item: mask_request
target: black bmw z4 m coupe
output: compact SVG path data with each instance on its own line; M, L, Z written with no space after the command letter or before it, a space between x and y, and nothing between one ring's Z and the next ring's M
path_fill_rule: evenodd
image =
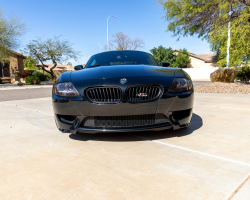
M76 132L89 133L112 132L156 131L167 129L177 129L189 127L192 117L193 111L194 91L192 82L190 76L180 68L171 68L169 63L163 62L160 66L151 54L145 52L125 50L126 51L110 51L97 54L92 56L84 67L80 65L74 67L76 71L63 73L57 79L53 87L53 106L56 124L59 130L63 132L67 132L75 134Z

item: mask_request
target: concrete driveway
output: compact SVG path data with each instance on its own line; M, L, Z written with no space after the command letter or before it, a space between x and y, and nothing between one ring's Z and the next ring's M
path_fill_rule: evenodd
M29 99L12 101L0 101L0 152L0 199L47 199L99 199L161 199L194 200L198 199L225 200L231 199L236 200L250 200L250 132L249 128L250 118L250 95L195 94L195 100L194 115L192 124L188 129L174 131L170 130L158 132L124 133L87 135L83 134L77 135L61 134L55 126L50 98Z

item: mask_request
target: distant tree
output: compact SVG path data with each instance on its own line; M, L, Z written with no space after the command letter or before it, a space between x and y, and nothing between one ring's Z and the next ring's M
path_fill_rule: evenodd
M250 24L247 22L243 23L245 24L239 25L235 23L231 23L231 29L230 50L230 59L229 66L234 66L244 64L250 64ZM212 51L216 52L218 60L217 64L222 67L226 66L227 47L228 33L228 27L225 26L225 27L215 31L211 32L208 37L208 41L210 44Z
M5 18L0 9L0 62L4 62L3 63L9 59L10 52L9 49L16 49L19 45L19 38L24 34L26 29L26 25L23 23L22 23L20 18L16 17L12 16L14 17Z
M190 64L190 61L189 54L186 49L181 50L177 53L174 52L171 47L167 48L163 47L164 46L159 46L157 49L156 47L150 50L150 51L158 62L159 64L162 62L168 62L170 63L172 67L177 67L184 68L188 66L186 65Z
M73 63L69 62L66 64L72 66L72 64Z
M121 32L117 32L116 34L112 36L113 38L113 39L110 43L111 50L113 48L115 48L117 50L137 50L143 48L145 44L143 40L139 38L132 39L127 35Z
M34 59L30 56L29 56L25 59L24 60L24 68L27 70L39 70L40 68L36 65L38 64L38 60L36 59Z
M207 39L211 46L212 51L216 52L218 57L218 66L226 66L228 31L228 22L231 22L230 61L229 66L234 66L243 63L250 63L250 0L158 0L158 3L165 9L165 19L168 23L166 30L172 32L174 36L191 36L196 35L203 39Z
M176 57L176 60L174 64L175 67L186 68L187 68L187 67L190 63L190 56L187 50L184 47L184 49L179 51Z
M233 21L231 22L237 21L239 25L240 25L246 21L250 22L249 18L250 8L250 0L159 0L158 3L163 7L166 12L165 18L168 23L167 31L171 31L176 36L181 35L179 36L197 35L200 37L206 38L211 31L218 30L228 25L229 20ZM233 12L230 18L229 14L230 10L234 11Z
M60 37L56 36L55 37L45 40L41 38L37 38L36 40L32 40L26 47L25 50L33 59L37 59L41 65L40 66L43 70L51 74L53 78L53 80L56 76L53 71L53 70L57 65L58 63L62 63L68 61L66 60L72 59L77 60L79 57L79 52L74 50L73 51L72 44L68 42L70 41L64 40L60 40ZM48 66L44 63L49 61L53 63L53 67L48 70Z
M157 60L159 64L162 62L169 62L172 66L174 62L175 64L176 58L176 54L175 56L174 52L171 47L167 48L163 47L164 46L160 46L157 48L155 47L149 51L153 54L153 55L156 60Z

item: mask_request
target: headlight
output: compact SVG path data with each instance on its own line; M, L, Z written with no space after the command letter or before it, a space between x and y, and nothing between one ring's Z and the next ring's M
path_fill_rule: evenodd
M173 93L184 92L188 91L192 88L192 84L190 80L186 78L174 78L174 79L170 87L169 88L168 92Z
M70 82L65 82L63 83L59 83L55 86L54 86L53 90L55 94L56 95L62 97L75 97L79 96L79 94L72 83Z

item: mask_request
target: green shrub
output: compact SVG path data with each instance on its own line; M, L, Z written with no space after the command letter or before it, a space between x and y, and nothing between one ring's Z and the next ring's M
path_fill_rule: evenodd
M0 84L2 84L2 79L0 77Z
M30 85L34 84L33 80L36 80L36 84L40 84L40 80L39 77L29 76L25 77L25 79L26 85Z
M32 76L37 77L42 81L45 81L45 75L42 73L38 71L34 71L32 74Z
M45 73L45 77L46 77L52 80L53 78L51 74L47 72Z
M210 74L210 78L212 82L228 82L226 83L234 82L237 72L237 69L233 68L227 69L223 68L219 68L219 69Z
M250 79L250 67L248 66L242 66L244 67L239 68L236 76L236 80L245 81L249 81Z

